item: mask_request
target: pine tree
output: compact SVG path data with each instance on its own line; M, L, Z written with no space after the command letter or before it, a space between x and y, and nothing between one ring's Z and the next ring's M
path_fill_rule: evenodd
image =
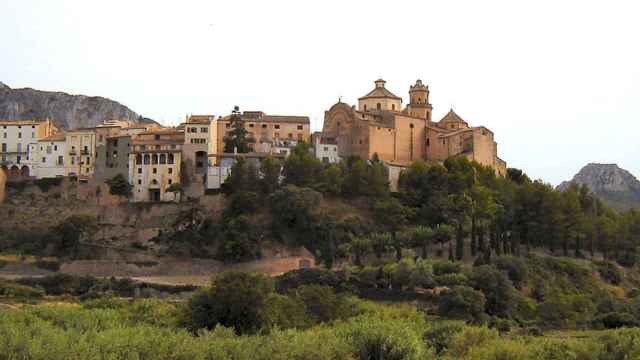
M251 150L249 146L250 141L249 132L245 129L243 120L238 106L235 106L231 114L230 125L232 129L224 139L224 151L227 153L247 153Z

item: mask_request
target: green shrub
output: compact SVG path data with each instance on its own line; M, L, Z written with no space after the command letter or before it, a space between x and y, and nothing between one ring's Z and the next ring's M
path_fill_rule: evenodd
M285 273L275 278L275 288L280 293L284 293L303 285L322 285L329 286L335 289L340 285L340 280L334 271L317 268L309 268L305 269L293 270Z
M13 298L24 300L35 299L41 299L44 295L44 291L40 289L29 286L17 284L6 281L0 280L0 297L4 297Z
M473 349L494 341L499 340L499 333L494 329L490 329L486 327L467 327L455 334L450 344L447 354L456 359L466 358L465 356Z
M454 337L454 335L461 331L465 328L464 322L454 321L445 321L433 324L424 334L424 339L427 345L434 350L437 355L441 355L447 351L450 344Z
M461 273L446 273L448 274L436 275L434 278L435 284L438 286L445 286L449 287L454 286L461 286L468 285L468 280L467 276Z
M596 263L598 271L602 279L614 285L620 285L624 278L624 272L613 262L604 261Z
M611 312L597 317L594 321L595 322L602 325L605 329L612 329L624 327L634 327L638 326L638 322L632 314L621 312Z
M346 324L338 327L337 332L338 336L348 339L353 352L353 356L357 359L364 360L372 359L377 360L421 360L433 356L432 350L426 347L419 330L419 324L399 320L383 319L371 316L360 316L350 321Z
M527 280L528 276L528 270L525 261L520 258L508 256L497 258L494 262L495 267L505 272L516 288L520 289Z
M469 278L469 283L473 288L482 292L486 299L486 311L488 314L502 317L508 317L512 316L515 305L516 291L508 277L501 271L489 265L485 265L474 268Z
M338 319L345 319L356 314L359 310L354 306L354 303L349 301L345 295L337 295L331 287L318 285L303 285L290 292L290 296L297 299L303 303L307 313L316 322L326 322Z
M441 316L457 319L473 320L477 321L481 319L484 313L485 307L485 298L482 292L477 291L469 287L463 286L455 286L442 292L439 297L439 312Z
M443 261L435 261L433 264L433 272L435 275L454 274L460 273L462 270L462 263L457 262Z

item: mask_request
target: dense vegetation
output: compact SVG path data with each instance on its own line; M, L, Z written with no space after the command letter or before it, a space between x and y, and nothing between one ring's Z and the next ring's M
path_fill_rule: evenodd
M44 290L9 282L0 284L0 300L18 299L16 294L34 299L40 298L40 303L0 308L0 356L10 359L101 359L110 358L163 359L467 359L575 359L586 360L633 359L640 356L640 329L564 332L550 332L541 337L541 332L525 327L511 327L493 320L483 325L442 319L431 315L422 308L404 304L385 305L363 300L343 292L335 292L334 287L348 286L338 275L325 271L307 270L288 274L273 280L258 274L238 273L224 273L214 279L211 286L201 290L187 302L172 302L155 299L126 300L108 295L82 298L42 298ZM468 277L483 291L455 286L439 296L451 305L442 307L454 313L473 314L474 301L485 295L488 304L503 300L499 297L488 300L492 279L506 273L486 268L483 264ZM564 268L582 281L573 262L553 264ZM444 263L437 266L439 273L444 274L459 270L459 266L448 266ZM63 291L75 291L78 287L72 286ZM493 307L491 311L502 311L500 307ZM308 281L318 282L308 286Z

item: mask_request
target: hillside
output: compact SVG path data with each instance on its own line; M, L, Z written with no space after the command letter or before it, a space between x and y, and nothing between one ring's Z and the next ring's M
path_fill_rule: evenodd
M640 208L640 182L636 177L626 170L619 167L615 164L604 164L590 163L585 166L574 176L572 180L561 183L557 188L563 191L567 189L571 183L581 184L585 184L602 200L610 206L619 210L627 210L631 208Z
M54 120L56 125L65 129L94 126L105 120L114 119L128 120L138 122L153 122L153 120L144 118L127 107L115 101L103 97L95 96L73 95L62 92L43 91L29 88L13 89L0 81L0 119L41 119L49 117Z

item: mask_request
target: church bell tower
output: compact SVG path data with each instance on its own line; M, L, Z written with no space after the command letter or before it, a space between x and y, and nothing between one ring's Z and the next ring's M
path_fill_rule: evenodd
M415 84L411 86L409 91L410 101L408 105L408 111L410 116L417 117L431 121L432 106L429 102L429 90L428 86L424 85L420 79L418 79Z

